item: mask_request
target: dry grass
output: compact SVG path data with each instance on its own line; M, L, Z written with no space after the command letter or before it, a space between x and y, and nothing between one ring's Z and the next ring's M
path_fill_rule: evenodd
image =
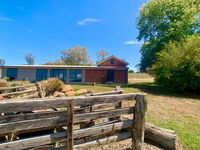
M159 126L162 127L174 130L177 132L182 143L190 150L196 150L200 149L200 95L189 95L191 94L183 95L177 94L158 86L153 83L154 78L146 74L133 73L135 74L129 74L129 86L122 87L125 93L136 92L144 92L148 94L147 98L148 102L148 108L146 116L147 121ZM111 91L115 89L115 85L98 85L94 86L84 85L73 85L74 88L86 88L95 92ZM106 146L97 149L124 149L132 144L130 142L126 143L129 140L125 140L125 142L119 142L115 144L110 144ZM132 105L128 103L123 105L127 106ZM149 147L146 149L150 149Z

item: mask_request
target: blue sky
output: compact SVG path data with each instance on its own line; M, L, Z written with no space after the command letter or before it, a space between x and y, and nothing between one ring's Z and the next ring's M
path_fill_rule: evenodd
M61 56L60 51L66 49L79 45L88 48L88 52L91 60L95 61L97 58L96 54L98 49L105 49L110 55L114 55L120 58L124 58L130 63L129 67L135 69L135 65L139 63L140 57L139 50L142 42L137 42L136 38L138 34L136 27L136 19L139 9L147 0L1 0L0 7L0 58L6 59L6 65L16 65L25 64L25 56L29 51L35 56L36 64L40 64L58 59Z

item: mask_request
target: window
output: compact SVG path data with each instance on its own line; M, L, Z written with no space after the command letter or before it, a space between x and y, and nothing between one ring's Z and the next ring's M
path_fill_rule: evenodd
M50 77L52 77L57 78L65 82L66 82L66 78L67 70L63 69L51 69L50 73Z
M17 79L17 77L18 69L16 68L8 68L7 71L7 77L8 77L12 80L13 79Z
M115 62L114 59L111 59L110 62L112 64L116 63Z
M82 70L75 69L77 70L73 69L71 70L70 71L70 79L69 77L70 82L82 82Z
M47 75L48 71L47 69L37 69L36 72L36 81L40 81L45 80L47 79Z

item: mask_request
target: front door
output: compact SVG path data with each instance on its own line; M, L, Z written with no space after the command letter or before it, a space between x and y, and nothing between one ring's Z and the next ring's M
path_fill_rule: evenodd
M114 82L114 70L108 70L107 73L107 82Z

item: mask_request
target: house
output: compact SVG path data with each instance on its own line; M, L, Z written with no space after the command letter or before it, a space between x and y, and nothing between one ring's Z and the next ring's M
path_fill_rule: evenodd
M55 65L29 65L7 66L0 66L1 72L0 70L1 76L1 78L8 77L12 79L23 80L28 80L32 82L37 81L46 80L46 79L55 77L60 79L66 83L71 83L69 84L76 83L80 84L83 83L94 83L92 82L101 83L115 83L126 84L128 80L128 63L125 61L114 56L110 56L97 64L97 66L77 66Z

